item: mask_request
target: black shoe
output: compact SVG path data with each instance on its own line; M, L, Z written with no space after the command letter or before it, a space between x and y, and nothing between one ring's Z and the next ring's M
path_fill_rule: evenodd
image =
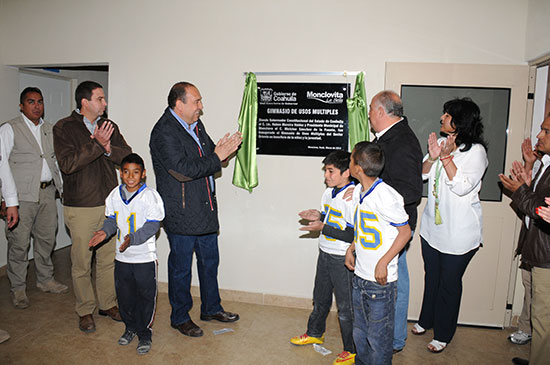
M148 353L150 350L152 345L152 341L148 339L140 339L137 347L136 350L139 355L143 355Z
M516 365L528 365L529 363L529 361L525 359L517 357L516 357L512 359L512 363Z
M133 340L136 335L136 332L128 330L125 330L125 331L119 339L118 342L118 344L124 346L129 344Z
M190 321L185 322L182 324L177 325L171 324L171 327L178 330L179 331L183 334L187 336L194 337L199 337L203 336L203 332L202 329L192 322L192 320L188 320Z
M200 314L200 318L201 320L206 321L216 320L222 322L234 322L238 320L240 318L238 314L224 311L221 311L215 314L211 315Z

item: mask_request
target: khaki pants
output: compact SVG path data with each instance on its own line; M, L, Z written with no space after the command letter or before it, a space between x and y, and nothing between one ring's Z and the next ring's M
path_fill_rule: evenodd
M522 283L524 287L524 295L523 306L521 314L518 320L518 329L530 335L531 335L532 331L531 326L531 302L532 298L531 287L531 272L524 269L520 269L522 277Z
M91 275L92 257L95 250L96 270L96 289L99 308L105 310L117 305L114 283L114 275L115 241L114 237L110 240L92 250L89 249L88 244L94 232L102 228L105 217L105 207L74 207L64 206L64 214L65 222L70 232L72 243L71 252L73 285L76 301L75 309L78 315L82 316L93 313L96 307Z
M31 236L33 237L33 254L36 271L37 283L44 283L53 279L54 271L51 255L56 242L57 218L57 208L55 200L55 193L56 189L53 184L43 189L39 190L39 202L20 202L18 210L20 220L13 230L8 230L6 224L6 237L8 241L8 268L7 272L12 291L26 290L26 280L28 264L28 254Z
M531 272L532 276L532 304L531 308L532 322L532 335L531 352L529 362L532 365L547 364L550 358L550 268L533 267Z

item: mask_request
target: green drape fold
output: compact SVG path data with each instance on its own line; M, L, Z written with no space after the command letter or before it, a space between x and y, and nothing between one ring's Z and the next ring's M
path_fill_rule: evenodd
M257 87L256 74L249 72L246 78L245 87L238 120L239 126L239 130L242 134L243 140L241 145L237 153L232 183L236 186L252 192L252 189L258 185L258 180L256 156L256 143L257 111L258 107L257 98Z
M364 77L364 72L360 72L356 78L355 88L353 97L347 99L349 135L349 151L353 150L355 144L362 141L369 140L369 126Z

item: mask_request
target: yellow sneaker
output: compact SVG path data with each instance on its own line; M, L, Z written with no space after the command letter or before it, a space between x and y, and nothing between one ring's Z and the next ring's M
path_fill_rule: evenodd
M355 360L356 354L347 352L348 351L343 351L338 355L336 359L333 363L333 365L350 365L355 364Z
M306 334L302 334L304 335L294 337L290 339L290 342L295 345L299 345L318 344L322 344L324 341L324 333L323 336L319 338L315 337L311 337Z

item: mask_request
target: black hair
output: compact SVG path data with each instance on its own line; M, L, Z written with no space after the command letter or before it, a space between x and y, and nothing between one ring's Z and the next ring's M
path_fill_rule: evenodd
M195 87L193 84L188 82L183 81L177 83L173 85L170 91L167 99L168 101L168 106L173 109L175 107L176 103L177 100L181 100L184 103L186 103L186 92L187 88L191 87Z
M456 98L445 103L443 107L443 113L447 113L452 117L451 124L455 129L456 138L455 142L457 146L464 144L464 147L460 150L463 152L468 151L474 143L481 144L487 151L487 143L483 138L483 132L484 128L478 105L469 98Z
M42 93L40 89L36 87L27 87L21 92L20 97L20 104L24 104L25 99L28 93L34 92L40 94L41 97L43 97Z
M381 148L378 144L372 142L364 141L356 144L351 155L352 160L353 159L354 163L360 166L365 174L370 177L375 177L379 176L384 166L385 161L384 154Z
M75 99L78 110L82 108L82 99L91 100L92 94L95 89L99 88L103 88L102 85L94 81L84 81L77 86L75 93Z
M324 158L322 162L325 166L328 165L332 165L336 167L342 173L349 169L350 158L351 154L349 152L341 150L331 152Z
M121 169L123 168L125 164L134 163L140 166L144 171L145 169L144 162L142 158L139 155L135 153L130 153L130 154L123 158L120 165Z
M397 117L403 117L403 105L401 100L398 94L393 91L389 90L385 90L376 95L376 102L385 110L386 114L391 115Z

